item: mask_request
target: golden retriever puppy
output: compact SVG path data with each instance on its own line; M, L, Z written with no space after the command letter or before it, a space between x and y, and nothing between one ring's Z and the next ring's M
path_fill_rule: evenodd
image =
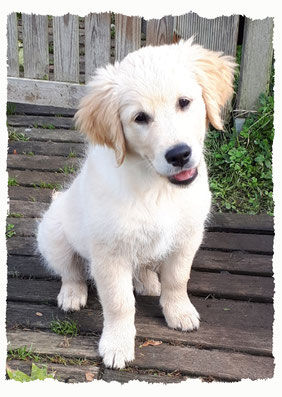
M203 150L204 140L208 122L218 129L222 129L221 110L233 93L232 83L235 65L231 57L207 50L198 45L194 45L191 39L176 44L153 47L149 46L130 54L122 61L97 70L88 88L89 92L82 100L75 117L77 127L89 138L89 149L82 168L70 187L54 199L39 225L37 238L39 250L49 267L62 278L62 284L57 303L64 311L78 310L87 304L87 278L89 274L95 282L103 310L104 324L99 346L99 352L108 367L121 368L134 359L135 327L134 322L135 310L134 287L138 294L159 295L164 316L169 327L186 331L199 328L199 315L187 296L187 284L193 259L202 241L205 221L210 209L211 198Z

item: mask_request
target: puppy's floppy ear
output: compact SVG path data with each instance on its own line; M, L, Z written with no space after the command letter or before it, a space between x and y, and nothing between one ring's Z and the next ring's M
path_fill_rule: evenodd
M91 142L98 145L105 145L114 149L118 165L122 164L125 154L125 141L121 121L119 115L119 109L115 78L116 70L116 66L108 65L107 67L98 69L95 74L92 81L88 85L90 92L80 101L79 109L75 115L75 124L77 128L87 135Z
M193 40L191 38L187 43L191 49L192 66L198 83L201 85L203 98L206 106L208 120L216 129L223 130L223 123L221 119L221 111L224 106L232 96L234 91L233 90L234 70L237 65L234 61L234 58L230 56L226 56L221 52L210 51L198 45L191 45Z

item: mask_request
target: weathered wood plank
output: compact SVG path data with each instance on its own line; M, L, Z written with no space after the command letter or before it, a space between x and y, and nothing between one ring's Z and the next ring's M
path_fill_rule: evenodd
M33 79L48 79L49 73L49 61L48 38L48 18L47 16L31 14L31 15L23 13L22 15L23 37L24 61L24 74L25 78Z
M31 171L13 170L9 170L9 178L16 180L19 185L29 187L40 188L45 189L43 188L61 190L68 186L75 177L75 174L70 174L62 172L49 172Z
M74 129L74 122L73 118L69 117L49 117L43 116L21 115L12 115L7 118L8 125L14 127L22 127L35 128L42 127L46 129L54 129L58 128L65 129Z
M59 81L79 83L79 21L78 16L67 14L63 16L53 16L53 31L54 53L54 80Z
M220 273L209 273L192 271L190 280L188 283L188 292L193 295L205 297L212 296L219 298L247 300L255 302L262 302L271 303L273 298L273 279L268 277L248 276ZM8 285L8 292L10 299L29 302L36 302L48 299L49 293L46 288L57 288L55 283L47 283L43 280L25 280L11 279ZM16 255L17 249L20 256L23 253L18 251L23 238L19 237L14 237L7 240L8 251ZM33 244L29 246L29 252L25 255L31 255L31 251L36 252L36 242L33 238ZM41 287L45 289L43 299L40 291ZM38 296L34 296L35 289L38 289ZM11 246L15 247L11 251Z
M48 155L51 153L55 156L72 157L83 157L85 154L86 146L81 143L74 143L52 142L26 141L25 142L15 141L10 141L9 146L8 153L15 155L20 154Z
M244 251L265 254L272 254L273 236L265 235L251 235L235 233L227 233L207 232L206 237L201 247L203 249L208 249L230 251ZM51 189L37 188L31 188L19 186L16 187L12 186L9 189L9 197L14 200L18 199L22 200L47 202L50 200L52 191Z
M237 252L227 253L218 251L210 252L212 251L199 250L193 262L193 270L213 272L229 272L235 274L240 274L270 277L272 276L272 257L265 255L261 255ZM40 274L40 268L34 275L34 266L30 267L30 262L35 263L39 266L39 259L31 257L10 255L8 262L8 270L13 272L16 271L21 277L33 277L42 278L46 277L46 272L42 271ZM48 207L47 203L36 203L22 202L25 204L29 204L28 210L35 218L37 214L33 213L35 205L40 204L39 210L41 215ZM25 214L25 210L21 204L19 207L12 207L10 212L23 215ZM17 233L17 218L9 217L8 222L15 225L15 229Z
M17 13L13 12L7 16L7 62L8 70L7 72L8 76L14 77L18 77L19 75L19 54L18 43L17 20Z
M33 104L32 105L28 104L13 102L14 110L15 114L39 115L52 116L60 115L61 116L70 117L74 116L76 110L74 109L69 109L60 107L50 106L41 106Z
M258 235L250 234L215 232L206 232L202 246L207 249L231 250L235 250L252 252L268 254L273 254L273 235Z
M41 217L42 213L48 209L49 205L48 203L40 202L32 202L16 200L10 200L9 203L9 219L14 219L12 214L20 214L21 217L34 218L36 218Z
M83 134L76 130L65 129L41 128L37 128L13 127L10 132L17 134L21 134L29 140L42 141L65 142L81 143L85 143L86 141ZM53 126L52 122L49 124Z
M120 61L129 53L139 49L141 46L141 17L130 17L116 13L115 18L115 60Z
M68 183L74 179L74 175L67 174L58 172L49 172L31 171L13 170L9 170L9 178L14 179L22 186L31 187L52 188L56 188L57 190Z
M60 355L71 358L77 357L95 360L100 359L97 351L97 338L90 336L85 337L77 336L74 338L69 338L67 345L64 336L55 334L53 333L37 331L9 331L7 335L8 345L8 349L16 349L25 346L32 348L33 353L53 355Z
M110 62L111 42L111 18L110 13L103 13L99 14L89 13L85 18L85 81L89 82L94 73L96 68L103 66Z
M224 16L218 17L213 19L209 19L200 17L195 13L190 12L184 15L175 17L175 31L177 35L184 39L188 39L194 35L195 37L195 42L209 49L216 51L221 51L228 55L236 56L237 41L239 25L239 15L233 15L228 17Z
M268 93L273 50L272 40L273 32L273 18L268 17L262 20L252 20L248 18L245 19L244 33L242 49L242 55L240 77L237 97L236 108L237 111L252 110L256 110L260 93Z
M69 366L57 364L48 361L43 363L38 362L34 363L39 367L47 367L47 374L54 374L54 379L66 383L80 383L90 381L85 378L88 373L88 379L90 379L89 375L91 374L92 380L99 378L100 368L98 365L69 365ZM19 370L30 376L32 363L31 361L15 360L7 360L7 367L14 371Z
M173 24L174 24L172 16L165 16L159 20L153 19L147 21L146 36L146 45L152 45L154 46L173 43L173 32L174 34Z
M42 260L37 256L28 256L8 255L7 261L8 269L8 277L21 277L23 276L37 278L52 279L55 277L50 272L44 265Z
M51 199L52 191L52 189L28 188L20 186L10 186L8 189L8 193L10 201L11 200L16 200L33 202L37 202L50 203ZM25 247L28 247L29 242L28 241L25 243Z
M139 382L154 383L165 383L163 384L172 383L178 383L184 381L189 378L186 376L182 376L181 374L174 371L167 374L166 371L160 371L152 369L150 370L140 370L131 368L127 368L121 371L118 371L105 368L101 375L101 379L106 382L116 381L122 384L129 382L133 380L138 380Z
M272 261L272 256L268 255L254 254L238 251L227 252L215 251L199 250L193 262L193 270L214 272L225 271L236 274L240 274L264 276L273 276Z
M8 169L26 170L43 171L58 172L64 168L70 171L79 169L80 165L81 159L77 158L67 158L60 156L32 155L34 156L8 154L7 163Z
M8 77L8 101L11 102L25 103L48 106L54 106L75 109L77 109L80 100L85 93L85 89L84 85L73 83L59 82L39 80L23 78Z
M215 350L211 350L197 349L190 347L171 346L164 343L158 346L151 346L140 348L136 344L135 353L135 358L133 365L143 368L154 368L167 371L173 371L177 370L185 374L199 376L212 376L218 379L235 380L246 378L255 379L261 378L264 379L273 377L273 360L271 357L253 356L241 353L233 353ZM65 346L64 337L44 332L18 331L8 333L7 337L10 347L14 349L23 346L32 347L33 352L40 354L60 354L66 357L80 357L97 360L99 359L98 354L96 349L97 339L91 336L77 337L70 339L68 348L60 346Z
M274 225L274 217L266 214L254 215L244 214L222 213L215 213L215 212L211 214L210 219L207 223L208 230L214 230L212 231L225 230L241 231L264 232L266 235L266 232L273 233Z
M272 337L273 309L270 304L261 304L239 301L225 300L206 300L202 298L190 297L201 316L200 328L195 332L183 332L168 328L158 302L150 297L138 297L135 323L137 331L137 338L149 338L171 343L188 345L200 348L212 348L243 352L258 355L272 356ZM49 298L49 306L44 300L40 304L8 301L7 306L7 329L14 329L20 327L32 329L50 330L51 321L57 319L61 321L68 320L77 322L80 333L95 334L101 334L103 325L102 309L96 295L89 294L87 307L79 312L65 313L57 307L56 298L59 288L53 294L53 299ZM151 303L146 305L140 298L147 298Z

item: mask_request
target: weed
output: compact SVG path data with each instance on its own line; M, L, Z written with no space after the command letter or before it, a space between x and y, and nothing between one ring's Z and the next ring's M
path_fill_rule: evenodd
M74 166L65 165L63 168L59 168L59 170L58 171L65 174L72 174L76 172L76 170Z
M210 178L210 187L213 194L213 203L218 211L228 211L256 214L265 212L269 214L273 214L273 201L272 192L273 188L272 175L272 146L274 134L273 121L273 112L274 104L273 97L262 95L260 98L260 106L257 113L250 115L246 120L240 133L237 133L234 127L227 132L209 131L206 142L207 150L206 155Z
M9 349L8 352L8 360L16 359L19 360L33 360L37 362L41 359L40 358L37 354L33 353L31 347L28 349L26 345L15 349Z
M8 178L8 186L19 186L19 184L16 178Z
M77 156L75 152L71 150L68 156L68 158L75 158Z
M52 124L43 124L42 127L44 129L55 129L55 126Z
M76 322L72 320L66 320L62 321L58 319L53 319L51 323L50 324L51 330L55 333L60 335L73 336L77 336L79 331L78 326Z
M9 223L6 226L6 236L7 238L11 238L16 235L16 232L14 230L14 225Z
M13 103L7 103L7 115L14 115L16 112L16 105Z
M47 374L47 367L45 366L39 367L32 363L31 374L30 376L19 370L14 371L8 367L7 368L7 373L9 378L20 382L28 382L36 380L43 380L49 378L55 379L54 378L55 374L54 373L50 374Z
M40 182L39 185L40 188L46 189L50 189L61 190L62 188L63 187L59 184L53 183ZM34 187L37 187L35 184Z
M8 217L13 218L22 218L24 215L20 213L10 213L8 216Z
M29 136L28 138L24 133L18 133L14 130L11 130L11 128L8 132L8 136L9 140L14 141L27 141L29 140Z

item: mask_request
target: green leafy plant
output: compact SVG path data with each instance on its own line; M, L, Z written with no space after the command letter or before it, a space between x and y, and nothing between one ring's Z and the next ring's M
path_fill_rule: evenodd
M265 212L269 214L273 214L273 198L272 194L273 190L272 173L272 148L274 133L273 121L274 105L273 96L268 96L262 95L260 98L260 106L257 113L251 114L246 120L240 133L238 135L234 127L230 130L225 132L210 131L207 137L206 144L207 148L206 155L210 178L210 187L213 194L213 203L217 210L222 211L229 211L256 214Z
M66 320L62 321L58 319L53 319L51 323L50 324L51 330L55 333L60 335L71 336L77 336L79 331L78 326L76 322L72 320Z
M16 232L14 230L14 226L13 224L9 224L9 222L6 226L6 237L9 238L10 238L16 235Z
M8 186L18 186L19 184L16 178L8 178Z
M7 368L7 373L9 378L20 382L28 382L36 380L43 380L49 378L55 379L54 378L55 374L54 373L50 374L47 373L47 367L45 366L39 367L32 363L31 374L30 376L19 370L14 371L8 367Z

